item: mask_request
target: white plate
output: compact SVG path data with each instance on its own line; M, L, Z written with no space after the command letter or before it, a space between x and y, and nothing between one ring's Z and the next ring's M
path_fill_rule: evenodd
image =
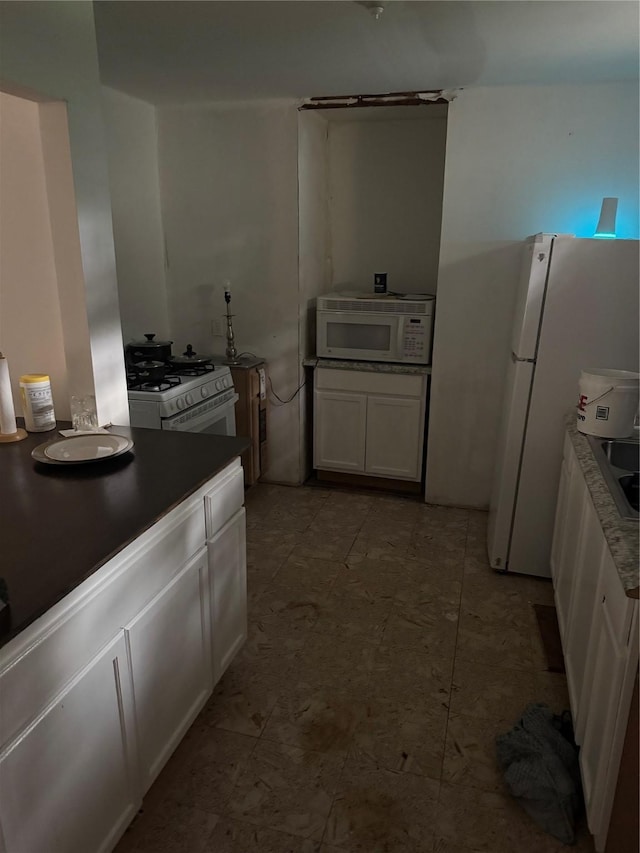
M115 434L88 434L83 436L75 436L54 441L45 445L42 449L43 456L51 462L73 464L105 460L119 455L133 448L133 441L127 437Z

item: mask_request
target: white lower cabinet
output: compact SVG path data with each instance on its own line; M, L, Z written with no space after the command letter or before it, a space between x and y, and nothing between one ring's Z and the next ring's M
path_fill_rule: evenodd
M73 853L111 850L139 807L140 797L136 777L132 696L124 635L120 636L89 663L16 740L9 744L0 756L0 820L7 853Z
M588 703L584 716L584 728L581 740L580 762L589 828L594 836L605 835L613 797L609 798L607 788L608 772L616 737L616 725L621 703L622 685L629 656L628 647L617 642L604 602L600 602L594 614L592 636L589 645L590 671L588 679L584 684L583 707ZM626 729L626 721L622 734Z
M208 550L211 590L211 612L213 673L214 685L218 681L247 638L246 528L246 514L243 508L213 537L209 540Z
M559 549L559 553L554 576L554 587L558 621L560 629L562 635L567 636L569 625L572 592L575 587L576 572L580 569L577 563L580 550L578 546L582 530L583 516L588 498L585 485L580 473L574 470L566 485L566 501L563 516L563 534Z
M369 396L367 403L366 461L365 473L381 477L415 480L419 480L421 476L420 464L422 457L423 427L423 408L421 399Z
M598 599L598 590L603 562L610 555L592 503L585 495L585 505L582 518L582 527L573 574L575 582L571 590L569 621L567 628L564 655L568 686L572 707L576 709L573 722L578 743L582 741L583 719L589 706L588 700L583 704L581 699L589 662L589 646L594 624L598 622L597 607L594 611L594 604ZM615 566L610 568L615 572Z
M566 440L552 552L552 577L576 739L580 747L579 757L589 829L594 836L596 852L604 852L638 661L637 626L638 602L626 596L571 442Z
M212 689L207 564L207 555L204 548L144 609L125 629L133 678L140 781L143 794L147 791L205 703Z
M367 415L367 397L363 394L352 394L344 392L318 391L315 398L315 468L363 473L365 469L365 450Z
M420 374L384 373L330 369L318 367L315 372L314 417L314 467L319 470L353 473L385 478L421 481L422 474L427 376Z
M0 852L5 853L105 853L112 850L140 806L142 798L212 692L214 684L246 639L246 547L243 472L237 460L170 512L0 650Z

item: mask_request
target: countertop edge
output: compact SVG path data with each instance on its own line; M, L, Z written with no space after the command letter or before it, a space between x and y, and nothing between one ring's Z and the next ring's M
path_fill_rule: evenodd
M405 364L400 363L336 359L313 357L303 359L303 367L314 369L318 367L329 369L347 370L366 372L416 375L430 375L432 371L431 365Z
M620 580L626 595L634 599L640 598L639 557L640 553L638 530L638 523L621 518L614 500L585 434L578 431L575 414L573 410L566 416L565 427L573 446L609 549L617 569Z
M3 577L8 585L9 607L0 611L0 651L17 639L22 633L79 586L85 582L182 503L196 494L211 480L218 476L241 455L250 443L248 438L241 436L219 436L225 447L217 449L212 459L211 453L199 463L200 470L188 476L188 481L155 507L130 524L121 536L113 536L102 552L92 554L90 562L83 554L78 564L78 570L54 583L49 578L45 582L50 590L32 603L25 604L23 590L16 596L11 592L16 580L4 570ZM14 452L20 453L20 463L29 472L50 479L56 472L60 475L60 469L52 469L31 457L30 447L36 443L55 439L58 435L58 430L68 428L69 422L58 422L55 433L30 435L23 447L15 445ZM196 437L187 433L164 433L160 431L119 425L110 425L109 430L132 438L147 433L156 438L169 435L173 444L183 436ZM125 471L135 464L139 449L137 440L131 452L113 461ZM83 467L75 467L64 473L82 474ZM16 612L13 606L16 600L21 600ZM37 489L38 485L35 479L30 487ZM64 482L64 474L61 479L55 478L59 482ZM147 460L150 454L146 451Z
M232 464L234 460L240 458L241 453L235 453L224 462L212 469L212 473L205 476L193 486L184 492L182 496L167 504L165 508L155 515L128 538L124 540L109 553L94 564L69 592L88 579L96 572L121 553L140 537L184 502L188 500L204 487L208 482L216 477ZM249 446L248 440L245 446Z

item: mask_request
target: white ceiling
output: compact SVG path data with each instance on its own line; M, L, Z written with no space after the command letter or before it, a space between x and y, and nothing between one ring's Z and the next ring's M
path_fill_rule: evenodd
M153 104L378 93L488 85L611 82L638 78L639 48L639 4L633 0L497 0L493 2L383 0L385 9L378 22L362 3L345 0L198 0L97 0L94 5L102 82Z

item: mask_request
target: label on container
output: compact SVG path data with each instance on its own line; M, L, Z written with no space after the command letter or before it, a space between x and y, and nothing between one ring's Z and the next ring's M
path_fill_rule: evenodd
M36 427L41 427L55 425L55 417L53 404L50 390L42 390L27 392L30 399L33 420Z
M387 293L387 273L374 273L374 293Z
M25 425L28 431L45 431L55 428L55 414L50 386L42 387L34 387L28 384L21 388L25 419Z

